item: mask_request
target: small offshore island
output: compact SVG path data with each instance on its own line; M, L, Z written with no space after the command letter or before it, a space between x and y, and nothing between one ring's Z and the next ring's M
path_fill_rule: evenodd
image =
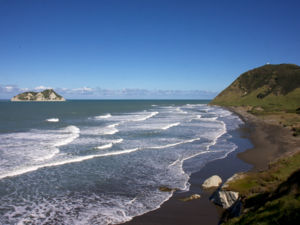
M12 98L11 97L11 101L67 101L62 96L58 94L52 89L46 89L46 90L39 92L25 92L17 95Z

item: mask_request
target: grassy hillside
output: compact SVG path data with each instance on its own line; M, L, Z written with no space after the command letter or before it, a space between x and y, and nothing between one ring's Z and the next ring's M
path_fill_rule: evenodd
M282 64L278 65L265 65L242 74L227 88L218 95L211 103L212 104L224 106L247 106L258 107L265 111L283 111L295 112L300 106L300 67L292 64Z
M266 171L254 173L248 173L244 178L234 181L229 185L229 189L240 192L242 196L243 206L244 204L242 216L231 219L225 223L226 225L241 224L245 225L246 224L252 225L253 224L299 224L300 218L300 172L299 168L300 160L300 154L295 155L286 159L282 159L270 166L270 168Z

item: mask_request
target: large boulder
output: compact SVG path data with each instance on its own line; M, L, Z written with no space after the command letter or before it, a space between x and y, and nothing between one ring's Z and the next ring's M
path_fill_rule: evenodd
M202 185L202 187L206 189L211 188L215 188L220 187L218 186L222 183L222 179L217 175L214 175L210 177L211 178L206 179Z
M210 198L211 201L225 209L230 208L239 198L239 194L238 192L222 190L220 189L216 191L215 191L211 197Z

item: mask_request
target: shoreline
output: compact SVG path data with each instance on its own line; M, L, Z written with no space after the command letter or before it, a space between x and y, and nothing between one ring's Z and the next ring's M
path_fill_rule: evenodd
M228 109L240 116L243 120L247 122L250 130L249 134L249 138L255 147L238 154L238 158L249 164L253 165L252 171L257 171L266 170L269 164L283 157L290 156L299 151L300 151L299 138L293 137L291 133L288 129L281 126L269 123L262 119L258 117L248 113L245 108L241 107L231 107Z
M215 174L220 176L224 182L230 177L236 173L243 172L258 171L266 169L270 163L284 156L288 156L297 151L297 141L295 141L287 129L267 123L252 114L247 113L246 109L242 108L226 108L236 114L244 121L244 125L232 132L235 139L233 142L238 141L238 148L234 151L229 153L227 157L209 162L199 171L191 175L189 182L191 186L189 192L175 192L172 197L161 205L158 209L149 212L140 216L135 217L130 221L122 224L127 225L182 225L187 224L192 225L202 223L208 225L218 224L221 218L222 212L225 210L215 205L208 200L213 191L202 190L201 185L205 179ZM187 202L183 202L178 199L183 198L193 195L191 194L200 194L202 198Z
M198 225L200 220L204 224L208 225L213 224L218 224L222 214L223 210L222 208L213 204L209 199L213 191L211 190L203 190L201 186L205 179L213 175L219 175L224 182L230 177L236 173L249 171L253 166L244 162L237 157L238 154L247 150L248 149L253 147L249 139L249 134L248 123L244 121L244 124L239 128L228 133L233 136L231 140L239 147L231 152L224 158L214 160L207 163L197 172L190 175L189 184L190 182L190 190L186 192L176 191L171 198L162 204L158 209L151 211L139 216L135 217L130 221L121 224L126 225L182 225L186 224L193 225ZM200 194L202 198L186 202L178 200L192 195L195 194Z

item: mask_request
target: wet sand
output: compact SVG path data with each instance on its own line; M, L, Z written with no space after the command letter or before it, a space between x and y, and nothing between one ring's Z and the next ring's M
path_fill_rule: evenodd
M238 154L239 158L248 163L253 165L253 171L264 170L268 168L269 163L278 160L279 158L288 156L300 151L300 138L293 137L289 129L284 127L264 122L261 118L256 117L246 112L246 110L242 108L232 108L230 109L240 116L246 122L249 129L249 137L254 146L254 147Z
M124 225L195 225L217 225L221 216L223 210L209 201L209 197L212 192L202 190L201 185L205 179L213 175L217 174L225 181L234 174L238 172L243 172L251 170L256 171L266 169L269 163L283 156L289 155L299 150L299 138L292 137L289 131L285 128L265 123L256 117L247 113L243 108L231 108L231 110L238 114L244 121L245 123L241 128L230 133L235 140L231 140L238 145L238 149L231 153L226 158L216 160L208 163L198 172L192 174L189 182L191 185L189 192L177 192L157 210L145 214L134 218ZM178 200L193 194L200 194L202 198L186 202Z

